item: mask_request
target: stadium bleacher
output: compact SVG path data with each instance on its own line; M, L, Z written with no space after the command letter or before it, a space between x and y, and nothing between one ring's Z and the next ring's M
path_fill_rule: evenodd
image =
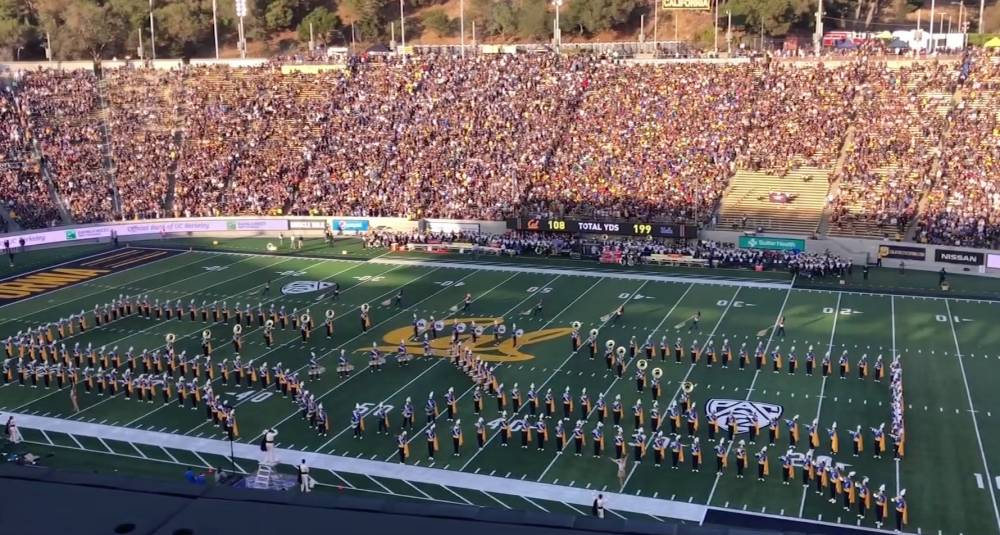
M765 60L740 64L623 65L598 59L528 56L424 57L411 61L359 59L340 69L315 74L283 73L276 62L256 68L191 67L170 71L108 69L100 82L90 71L39 70L15 79L3 97L5 163L2 197L16 224L29 229L67 220L79 223L120 218L230 214L317 214L500 218L523 212L649 218L663 221L716 223L725 228L744 222L782 232L885 238L908 235L927 241L989 246L994 240L995 186L1000 73L995 59L976 51L965 59L968 78L959 83L959 62L926 61L891 66L861 56L836 68ZM771 193L788 194L790 202L772 203Z

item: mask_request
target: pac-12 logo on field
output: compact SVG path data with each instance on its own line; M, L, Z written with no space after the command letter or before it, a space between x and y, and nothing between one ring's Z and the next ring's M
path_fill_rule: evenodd
M750 431L755 422L762 427L766 427L772 419L778 419L783 413L783 406L774 404L742 400L720 399L709 399L706 405L706 413L715 414L721 428L725 429L729 427L731 419L735 418L738 433L742 434Z
M315 281L294 281L283 286L281 290L282 294L288 295L291 294L303 294L325 289L332 286L332 283Z

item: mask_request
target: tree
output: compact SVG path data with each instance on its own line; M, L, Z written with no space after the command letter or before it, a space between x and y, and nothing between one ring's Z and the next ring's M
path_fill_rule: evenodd
M518 30L518 15L511 0L499 0L492 5L487 16L486 25L486 33L498 35L502 37L513 34Z
M443 9L435 8L426 11L422 17L422 22L424 26L432 30L439 36L449 36L455 33L456 29L456 19L450 19Z
M527 39L543 39L549 35L551 26L551 20L547 8L547 3L539 0L525 0L517 11L517 27L519 35Z
M749 31L758 32L762 30L770 36L779 36L787 34L792 27L801 24L808 24L810 15L815 5L814 1L806 0L731 0L728 5L735 19L743 19L743 24Z
M26 7L20 0L0 0L0 59L14 59L17 55L17 49L27 43L33 34L33 30Z
M605 31L629 21L638 6L637 0L587 0L583 1L575 1L569 4L568 8L561 18L561 27L565 30L577 29L582 34L594 34Z
M316 8L303 18L299 24L297 29L298 37L301 42L308 42L310 33L310 24L312 24L314 36L320 40L328 42L332 40L333 36L342 32L343 25L338 15L329 11L326 7L320 7Z
M157 45L165 50L171 55L192 55L204 43L211 34L211 12L205 12L197 2L174 2L155 10L157 30Z
M294 11L297 6L295 0L272 0L267 6L264 17L266 27L269 32L276 32L287 28L291 26L295 14Z

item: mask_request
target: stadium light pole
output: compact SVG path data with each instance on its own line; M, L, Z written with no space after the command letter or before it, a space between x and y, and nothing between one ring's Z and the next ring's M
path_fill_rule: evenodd
M401 44L400 53L402 54L404 49L406 45L405 36L405 21L404 4L404 0L400 0L399 3L400 12L401 28Z
M713 46L714 54L717 58L719 52L718 47L718 28L719 0L715 0L715 7L713 17L714 22L713 25Z
M151 37L150 40L151 54L151 58L154 62L156 58L155 37L154 9L153 0L149 0L149 16Z
M247 7L246 0L235 0L235 10L236 14L239 19L238 26L238 36L241 59L245 59L246 55L246 45L244 23L244 18L247 13Z
M219 44L218 24L217 17L217 0L213 0L212 5L213 26L214 34L215 55L216 59L220 59Z
M560 17L560 9L563 3L563 0L553 0L553 4L555 7L555 16L553 34L554 43L557 51L561 51L561 40Z
M978 33L980 34L984 33L984 8L985 0L980 0L979 20L978 23Z
M659 0L653 0L654 12L654 30L653 41L654 55L658 52L658 22Z
M930 42L928 46L928 53L934 52L935 46L934 29L935 15L935 0L931 0L930 17Z
M464 11L464 0L460 0L460 39L461 55L464 59L466 50L465 49L465 41L464 18L465 20Z

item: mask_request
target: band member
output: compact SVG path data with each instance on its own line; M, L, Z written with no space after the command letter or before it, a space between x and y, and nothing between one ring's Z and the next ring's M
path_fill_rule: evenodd
M722 361L722 368L727 369L732 360L732 352L729 340L724 338L723 344L721 349Z
M616 396L612 404L612 409L613 421L615 426L620 426L623 415L623 405L620 398L620 394L616 394Z
M797 370L797 359L794 353L794 346L789 351L788 358L788 362L787 373L790 375L794 375Z
M551 388L546 390L545 399L545 417L550 419L553 415L555 410L555 403Z
M658 432L653 437L652 446L654 453L654 467L660 468L665 458L666 450L669 440L664 436L662 432Z
M849 372L849 362L846 349L842 354L839 359L840 377L841 380L845 380Z
M863 451L864 447L863 441L864 442L863 434L860 425L858 425L855 430L849 430L849 434L850 434L852 438L853 450L853 456L858 458Z
M445 397L447 416L447 420L451 421L454 420L457 413L457 399L453 387L449 387L446 392Z
M365 427L363 410L360 404L357 404L351 414L350 423L353 433L353 438L358 439L363 439Z
M696 472L700 472L700 467L702 463L702 453L700 445L700 439L696 437L693 442L691 446L691 455L692 471Z
M858 365L858 379L863 380L867 378L868 374L868 369L867 354L863 354L859 360Z
M635 381L638 394L643 394L646 384L646 375L644 370L640 370L637 366L636 368Z
M863 519L867 516L867 512L871 507L871 499L872 493L868 486L869 477L864 477L861 482L856 485L857 491L857 513L859 519Z
M494 387L496 400L497 402L498 412L502 412L506 410L507 400L506 392L502 383Z
M460 452L461 448L464 443L464 438L462 430L460 424L460 420L456 420L451 430L451 434L453 442L453 456L460 456Z
M777 420L772 418L768 424L769 432L769 445L774 446L780 436L780 429L779 424Z
M478 448L482 449L484 447L487 440L487 433L485 421L483 417L479 417L475 424L475 429L477 440Z
M750 358L749 354L746 349L746 345L744 342L741 346L739 357L739 367L740 371L743 371L749 363Z
M832 373L832 361L831 356L829 351L824 356L821 362L822 377L829 377Z
M555 430L556 446L556 452L561 453L565 447L566 443L566 433L563 420L558 420L556 424Z
M501 413L500 431L501 445L503 447L507 447L509 443L512 433L511 424L507 417L506 411Z
M644 457L646 450L646 438L642 428L636 430L632 437L632 441L630 444L633 448L633 454L635 463L640 464L643 457Z
M807 376L812 376L815 365L815 354L812 347L814 346L810 345L805 357L806 373Z
M819 430L819 426L818 419L814 419L811 423L807 425L807 432L809 439L809 447L814 450L819 448L820 443Z
M521 449L527 449L530 443L531 439L531 435L533 430L533 426L530 422L530 417L525 416L521 421Z
M789 432L789 445L793 447L797 446L799 438L799 432L798 415L796 415L791 419L786 419L785 422Z
M720 431L720 425L717 416L712 412L708 412L707 415L708 426L709 440L715 441Z
M428 460L433 460L435 454L438 450L438 438L436 433L435 424L431 423L425 432L427 444L428 456Z
M767 454L767 445L756 454L756 458L758 467L758 481L764 482L769 473L769 460Z
M439 414L436 402L433 392L431 392L425 404L425 417L428 424L435 422Z
M833 422L832 426L827 429L830 444L830 448L831 454L835 455L839 453L839 436L837 430L837 423Z
M674 345L674 353L675 363L679 364L682 363L683 353L683 347L681 339L678 337Z
M876 383L880 383L884 377L884 365L882 355L878 355L878 356L874 365L874 379Z
M378 425L377 433L389 435L391 433L391 429L389 417L389 408L380 402L375 411L375 418L377 419Z
M596 458L603 455L604 445L603 423L598 421L591 433L593 445L593 456Z
M684 446L680 441L679 435L674 434L671 439L670 444L672 459L672 469L677 470L680 464L684 462Z
M634 428L638 430L643 428L644 422L644 411L641 398L635 402L632 408L634 417Z
M884 429L884 423L877 428L871 428L873 435L873 442L875 446L873 457L879 460L885 452L886 448L886 439Z
M604 393L600 393L596 402L594 410L597 416L598 422L603 424L607 416L607 412L608 408L605 400Z
M717 474L720 475L724 472L728 464L728 451L725 445L725 439L720 439L719 443L714 448L717 460Z
M700 358L700 353L697 339L691 345L689 350L690 358L690 362L692 365L697 364Z
M780 456L779 459L782 464L782 485L790 485L792 480L794 479L794 466L792 462L792 455L795 451L791 448L789 448L785 455Z
M651 431L655 432L659 431L660 426L661 422L661 418L660 411L658 407L658 401L653 401L652 408L651 406L650 413Z
M686 414L687 426L689 436L694 436L697 434L699 427L699 420L696 408L692 407Z
M548 437L548 433L547 426L544 419L539 419L535 424L535 428L537 440L537 451L544 451L546 442Z
M403 429L413 429L414 412L415 413L411 398L407 397L401 410L402 424L401 424Z
M563 420L570 420L573 411L574 405L574 401L569 388L570 387L566 387L562 395L563 413L564 413Z
M888 499L885 493L885 486L883 483L874 495L875 505L876 527L880 529L886 521L888 514Z
M745 443L742 439L736 448L734 453L737 467L737 478L741 479L744 478L744 473L748 466L748 453L745 448Z
M773 368L772 372L776 374L779 373L782 367L782 356L780 352L780 348L776 348L771 354L771 359Z

